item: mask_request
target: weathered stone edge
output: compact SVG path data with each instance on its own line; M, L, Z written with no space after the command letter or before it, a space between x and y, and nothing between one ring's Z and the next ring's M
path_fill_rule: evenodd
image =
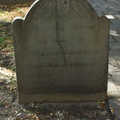
M108 98L107 95L107 93L105 92L101 92L103 93L89 94L85 95L81 94L83 95L79 94L61 94L63 93L59 94L39 94L41 93L37 94L29 94L19 93L19 95L18 102L21 103L27 103L36 102L36 101L41 103L48 102L68 102L66 103L70 102L74 102L72 103L77 102L87 102L85 101L90 102L95 102L104 100Z

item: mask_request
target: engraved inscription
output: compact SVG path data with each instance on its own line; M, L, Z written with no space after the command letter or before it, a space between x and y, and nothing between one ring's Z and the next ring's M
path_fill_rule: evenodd
M68 67L80 67L91 66L89 67L98 65L97 61L96 63L93 63L95 64L88 62L90 63L75 63L61 64L54 64L52 63L42 64L31 66L33 65L29 66L25 66L28 68L31 67L29 68L34 68L38 69L41 68L45 68L46 66L46 68L50 67L54 68L61 67L63 68Z
M63 53L61 52L41 52L37 51L33 51L29 53L24 54L26 53L23 53L24 55L29 56L59 56L63 55ZM80 55L87 54L85 55L94 54L100 53L102 52L97 50L93 51L85 50L87 51L71 51L65 52L64 55Z
M76 63L62 64L52 64L50 63L46 65L41 65L35 66L36 68L45 67L75 67L88 66L94 66L98 63L95 63L94 65L91 63Z

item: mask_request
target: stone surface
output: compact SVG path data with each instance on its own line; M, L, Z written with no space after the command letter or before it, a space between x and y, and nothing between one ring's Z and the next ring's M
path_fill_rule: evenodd
M106 17L98 17L94 10L87 1L83 0L45 0L41 1L38 1L32 5L30 10L24 19L20 18L16 18L13 22L14 36L15 51L17 72L17 76L19 96L19 101L22 102L37 101L35 100L42 101L89 101L102 100L106 98L107 88L108 66L108 40L109 22ZM28 99L32 96L32 100Z
M109 59L113 59L112 58L116 59L120 61L120 54L119 50L117 51L109 51Z
M116 51L120 51L120 43L110 43L109 45L111 50Z
M120 86L120 70L119 72L115 72L112 74L112 78L115 79L116 85Z
M112 92L116 92L117 90L116 86L110 77L108 85L109 86L108 89L108 94Z
M117 65L115 65L109 64L109 73L118 72L120 72L120 70Z

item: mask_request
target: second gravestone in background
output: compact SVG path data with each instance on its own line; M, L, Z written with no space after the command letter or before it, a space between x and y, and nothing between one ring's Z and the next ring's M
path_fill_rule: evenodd
M107 98L107 86L108 64L108 41L109 21L104 17L98 17L94 10L86 0L41 0L34 3L30 10L24 19L16 18L13 23L14 33L15 52L17 72L17 77L19 96L19 102L26 103L26 102L41 101L39 102L47 101L56 102L63 101L74 101L72 102L81 101L93 101L102 100Z

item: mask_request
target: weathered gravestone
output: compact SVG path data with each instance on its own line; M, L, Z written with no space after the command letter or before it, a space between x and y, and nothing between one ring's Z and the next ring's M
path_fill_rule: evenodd
M107 86L108 64L108 41L109 21L104 17L98 17L96 13L89 3L85 0L39 0L33 4L29 11L24 19L18 18L13 21L14 38L15 48L16 63L17 73L17 77L19 96L19 102L23 103L37 101L42 102L46 101L53 102L66 102L93 101L102 100L107 98Z

